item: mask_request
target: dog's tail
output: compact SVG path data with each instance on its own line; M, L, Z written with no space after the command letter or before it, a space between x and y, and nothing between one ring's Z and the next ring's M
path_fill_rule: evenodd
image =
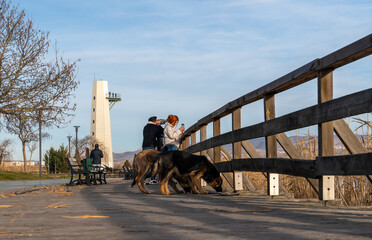
M132 188L136 183L135 179L136 179L138 172L138 166L136 162L136 155L135 153L133 160L133 168L134 170L133 181L131 185Z

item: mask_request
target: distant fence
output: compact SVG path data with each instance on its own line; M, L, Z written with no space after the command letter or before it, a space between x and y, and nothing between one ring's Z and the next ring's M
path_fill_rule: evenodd
M243 190L244 176L240 171L254 171L267 173L268 195L279 195L279 174L285 174L305 177L319 195L320 200L335 200L334 175L365 175L372 182L370 175L372 174L372 153L368 153L343 119L352 116L372 112L372 88L335 99L333 99L333 72L338 68L365 57L372 53L372 34L371 34L322 58L318 58L278 79L227 104L203 118L186 130L182 139L182 149L192 153L208 154L213 160L217 168L224 173L233 173L234 190ZM279 93L300 85L317 78L318 98L318 104L279 117L275 117L275 95ZM304 160L285 132L306 127L318 125L318 156L313 160ZM241 128L241 107L262 99L264 103L265 122ZM266 150L266 158L261 157L248 140L265 136ZM334 156L334 131L351 155ZM232 115L232 131L221 134L221 118L230 114ZM233 144L233 152L230 161L221 162L221 153L226 154L225 144ZM285 151L291 159L277 158L277 142ZM207 127L208 123L213 123L213 137L207 139ZM251 158L242 158L242 147ZM196 144L196 134L199 130L200 142Z

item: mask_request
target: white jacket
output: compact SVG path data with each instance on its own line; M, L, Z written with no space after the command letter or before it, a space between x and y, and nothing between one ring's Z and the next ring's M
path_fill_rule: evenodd
M167 122L165 123L164 132L164 145L174 145L178 147L179 147L179 143L181 135L182 135L182 131L178 129L176 130L175 131L175 126L173 127Z

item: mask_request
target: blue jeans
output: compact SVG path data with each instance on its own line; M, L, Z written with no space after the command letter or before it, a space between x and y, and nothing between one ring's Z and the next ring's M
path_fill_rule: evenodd
M143 147L142 149L144 150L151 149L155 149L155 147Z
M167 145L167 151L177 151L178 150L177 146L173 145Z

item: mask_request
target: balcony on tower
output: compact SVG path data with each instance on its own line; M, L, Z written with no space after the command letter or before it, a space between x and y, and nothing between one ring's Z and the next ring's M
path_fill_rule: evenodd
M121 101L121 94L119 93L107 92L106 95L106 99L110 100L109 101L110 106L109 108L111 111L111 109L115 104L117 102Z

